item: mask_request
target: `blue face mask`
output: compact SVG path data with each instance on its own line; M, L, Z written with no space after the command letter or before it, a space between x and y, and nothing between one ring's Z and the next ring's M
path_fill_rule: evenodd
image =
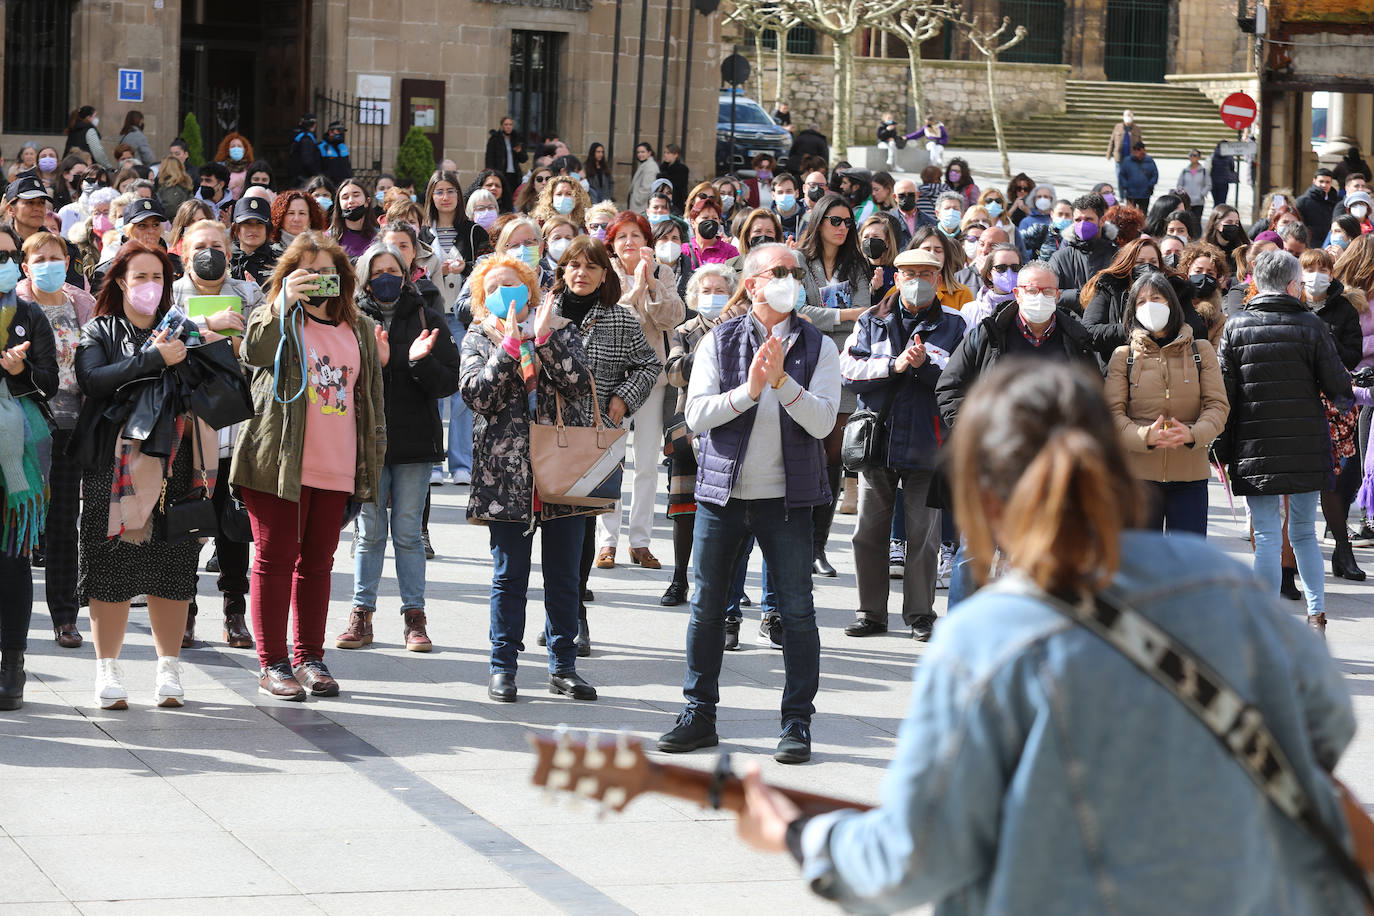
M985 206L991 218L995 220L999 218L1004 211L1003 205L994 200L986 203Z
M698 297L697 304L697 311L706 318L713 318L721 314L729 298L728 294L717 293L713 294L704 294Z
M390 303L398 299L402 290L404 281L401 276L393 274L380 274L369 281L369 287L373 297L379 302Z
M569 196L559 196L553 198L553 209L558 213L562 215L570 214L573 210L575 205L575 200Z
M1344 250L1349 244L1349 240L1343 237L1337 237L1333 236L1331 240L1332 244Z
M1068 218L1056 218L1051 221L1051 223L1054 229L1061 232L1069 227L1072 223L1072 219Z
M949 232L957 229L961 220L961 213L956 210L950 209L942 212L939 218L939 224L941 228Z
M7 294L13 291L19 280L21 273L19 265L13 261L7 261L0 264L0 294Z
M500 287L495 291L487 296L485 303L488 311L504 322L512 309L518 314L528 301L529 294L528 289L524 284L513 287Z
M530 244L521 246L519 256L522 261L532 268L538 264L540 257L540 251L537 245Z
M328 212L332 206L332 199L325 197L316 197L316 202L324 212Z
M63 261L49 261L30 266L30 272L33 283L39 290L45 293L55 293L61 290L65 282L66 267Z
M670 218L668 214L658 213L648 214L647 219L651 226L656 226L660 224L664 221Z
M412 194L411 193L410 198L413 203L418 202L418 198L416 194Z
M800 311L806 304L806 292L804 284L798 282L795 302L794 311Z
M796 208L797 198L795 193L787 193L777 196L777 206L779 211L789 213Z
M229 150L229 158L236 162L241 161L244 157L244 150L240 147L231 147Z
M381 190L377 190L374 194L375 200L380 203L384 200L385 191Z

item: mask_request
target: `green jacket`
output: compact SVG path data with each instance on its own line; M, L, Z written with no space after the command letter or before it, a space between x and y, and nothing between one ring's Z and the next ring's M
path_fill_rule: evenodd
M252 394L256 415L241 427L231 466L231 483L296 502L300 499L302 457L308 395L304 394L290 404L280 404L274 396L273 362L282 335L275 302L271 307L258 308L246 324L240 358L252 371ZM386 425L384 411L382 369L372 320L359 313L355 327L363 366L354 393L358 449L353 497L360 502L374 502L386 450ZM285 377L279 390L287 397L301 388L303 358L289 343L283 355Z

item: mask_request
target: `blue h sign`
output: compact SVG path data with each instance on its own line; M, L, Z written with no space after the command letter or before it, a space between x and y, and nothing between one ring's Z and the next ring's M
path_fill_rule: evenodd
M118 102L143 102L143 78L144 74L142 70L128 69L119 69L118 74Z

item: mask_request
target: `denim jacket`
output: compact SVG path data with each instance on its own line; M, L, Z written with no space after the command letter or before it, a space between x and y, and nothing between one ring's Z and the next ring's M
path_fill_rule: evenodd
M837 812L812 819L802 832L803 871L815 891L857 912L890 912L937 900L937 913L1114 914L1346 914L1363 912L1358 897L1315 840L1271 805L1240 766L1183 704L1105 642L1033 597L982 591L942 623L916 673L912 702L881 792L881 807L865 813ZM1251 572L1195 536L1129 532L1122 537L1122 566L1113 585L1131 606L1202 656L1263 713L1325 822L1347 837L1338 803L1326 776L1354 734L1353 710L1340 674L1318 637L1282 609Z

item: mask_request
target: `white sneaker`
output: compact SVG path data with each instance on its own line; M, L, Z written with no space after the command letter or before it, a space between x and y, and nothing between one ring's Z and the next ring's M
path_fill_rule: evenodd
M179 659L175 657L158 657L155 681L154 704L161 707L181 707L184 703L184 692L180 679Z
M891 540L889 554L889 579L903 579L905 570L905 563L906 545L905 541Z
M950 585L955 545L946 543L941 545L937 575L937 589L948 589Z
M441 467L432 467L430 486L441 486L446 482L445 478L445 474Z
M94 693L96 705L103 709L123 710L128 708L127 701L128 694L122 683L122 673L117 659L111 658L97 659L97 668Z
M454 485L469 485L471 481L470 471L454 471L451 476L451 480Z

